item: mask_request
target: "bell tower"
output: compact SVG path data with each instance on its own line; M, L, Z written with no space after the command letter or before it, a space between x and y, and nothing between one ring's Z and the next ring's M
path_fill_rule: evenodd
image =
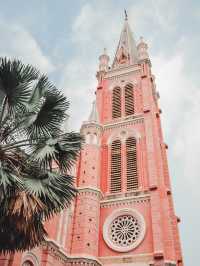
M126 15L116 52L111 66L109 66L109 57L105 49L103 53L99 58L99 69L97 73L98 85L95 93L96 98L89 121L83 124L82 129L86 141L80 162L80 169L85 168L85 173L79 171L78 182L80 191L82 191L82 180L86 177L85 189L93 187L96 197L89 199L91 207L95 207L90 213L85 207L82 212L94 217L97 231L93 231L93 253L90 248L83 247L82 253L95 256L102 265L163 266L183 266L177 222L180 220L175 216L166 153L167 145L164 143L160 118L161 114L158 104L159 95L156 89L155 78L151 70L151 63L148 52L148 47L142 37L137 44L131 31ZM89 169L91 163L95 164L96 173L94 178L95 182L91 178L92 173ZM84 245L84 239L90 239L90 234L84 233L82 245ZM89 231L90 225L86 218L82 220ZM77 251L77 243L72 250ZM81 203L77 208L81 208Z

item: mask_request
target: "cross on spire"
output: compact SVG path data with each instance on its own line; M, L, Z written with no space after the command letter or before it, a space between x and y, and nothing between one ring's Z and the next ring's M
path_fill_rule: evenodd
M128 15L126 9L124 9L125 19L126 20L128 20Z

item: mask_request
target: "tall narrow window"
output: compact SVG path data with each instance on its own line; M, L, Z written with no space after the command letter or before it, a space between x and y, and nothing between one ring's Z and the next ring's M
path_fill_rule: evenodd
M137 190L138 188L138 181L137 164L137 156L136 143L136 139L132 137L131 137L126 140L127 162L127 189L128 191L133 190Z
M113 89L112 102L112 116L113 118L117 118L121 117L121 88L117 87Z
M127 84L125 87L125 115L130 115L134 114L135 110L134 103L134 93L132 84Z
M113 193L120 192L121 190L121 144L120 140L114 140L111 146L111 184L110 189L111 193Z

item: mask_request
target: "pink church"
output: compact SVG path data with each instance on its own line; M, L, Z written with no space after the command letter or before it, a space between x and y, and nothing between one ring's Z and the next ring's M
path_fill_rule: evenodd
M97 75L98 84L95 92L96 96L89 119L82 124L81 131L86 140L78 162L76 170L78 194L70 209L66 209L58 216L54 217L46 226L49 233L49 237L44 245L22 254L17 253L0 260L0 266L120 266L183 266L178 227L179 219L174 212L172 193L168 168L166 151L167 147L163 139L160 117L161 111L158 105L159 94L156 90L155 79L151 71L151 62L149 58L147 45L141 37L137 46L132 34L126 17L112 65L109 65L109 57L105 51L99 58L99 68Z

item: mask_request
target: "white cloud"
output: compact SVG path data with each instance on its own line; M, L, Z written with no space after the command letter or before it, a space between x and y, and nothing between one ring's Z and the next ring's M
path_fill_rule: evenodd
M199 147L200 145L200 124L198 123L200 110L200 92L193 82L184 74L184 54L177 54L175 57L169 58L158 57L153 59L154 72L157 78L157 86L161 96L160 105L163 111L163 116L164 123L163 123L165 135L170 143L170 152L172 161L171 164L175 167L177 161L181 162L182 169L177 169L179 182L176 182L180 185L182 181L188 188L192 189L194 193L199 194L198 188L193 184L199 183L198 168L200 153Z
M157 86L161 96L160 105L163 111L163 115L162 115L164 122L163 124L165 135L172 146L170 147L172 159L176 161L181 161L182 165L182 169L178 169L181 173L181 177L176 178L181 178L181 182L184 180L191 189L198 194L198 189L194 186L194 182L199 182L198 177L198 163L200 155L200 151L198 147L200 146L200 124L198 123L200 110L200 93L198 88L184 73L184 66L185 62L183 54L178 54L171 58L166 58L158 57L153 59L154 72L157 78ZM176 165L173 161L172 165Z
M18 58L22 60L24 63L28 63L37 67L43 72L45 73L49 73L54 70L54 66L53 65L48 57L44 55L39 45L32 35L26 29L21 26L13 24L8 24L5 22L0 20L0 34L1 38L0 45L0 55L1 57L5 56Z
M59 87L63 88L65 94L70 101L70 105L69 114L70 114L69 125L74 129L78 130L83 120L85 120L88 118L91 107L91 104L94 99L94 93L96 85L96 81L95 76L96 65L85 61L85 59L80 57L81 58L75 58L66 65L62 73L62 77L59 84Z
M75 44L79 46L79 50L81 49L86 57L90 52L95 51L102 52L104 47L108 48L109 53L113 53L113 49L114 45L117 46L117 43L121 29L121 25L122 19L117 12L113 12L113 8L112 4L110 5L106 0L106 9L105 6L105 1L94 3L95 2L88 4L84 5L81 10L79 15L76 17L72 26L72 40Z

